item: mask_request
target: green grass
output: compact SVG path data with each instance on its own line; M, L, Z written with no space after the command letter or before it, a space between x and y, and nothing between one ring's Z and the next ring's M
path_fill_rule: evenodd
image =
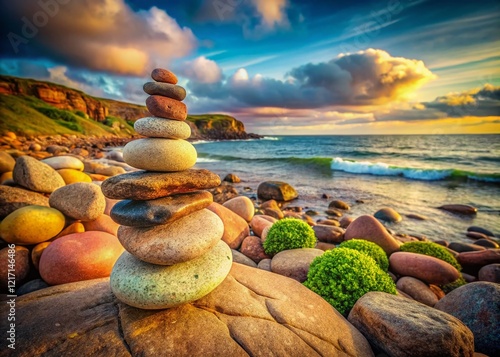
M127 137L135 134L133 127L126 121L120 118L112 117L107 117L103 124L91 119L84 113L80 111L74 112L57 108L48 104L43 101L31 96L0 95L0 117L3 119L0 123L0 132L11 131L19 135L42 135L65 134L103 136L109 136L114 135L123 137Z

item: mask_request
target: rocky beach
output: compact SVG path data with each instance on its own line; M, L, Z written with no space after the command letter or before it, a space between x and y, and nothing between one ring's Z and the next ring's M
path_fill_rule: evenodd
M192 135L193 125L186 122L185 92L171 71L156 68L151 75L153 81L144 85L148 115L134 122L137 135L130 137L82 137L71 135L22 136L6 131L0 138L0 282L3 301L15 300L15 350L3 348L0 356L64 355L231 356L500 356L500 248L497 227L469 225L460 240L426 237L396 227L402 219L417 223L428 218L415 212L408 216L389 206L381 206L369 213L362 209L362 197L347 202L328 189L314 197L314 205L297 203L304 194L285 174L249 180L243 171L224 166L212 171L204 168ZM468 202L444 202L436 209L461 217L475 217L479 210ZM1 331L9 331L8 320L1 319Z

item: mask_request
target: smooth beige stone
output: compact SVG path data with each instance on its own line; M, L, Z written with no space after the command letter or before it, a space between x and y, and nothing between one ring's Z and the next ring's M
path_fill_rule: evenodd
M184 121L173 120L156 117L146 117L138 120L134 123L134 128L137 133L149 137L175 139L188 139L191 135L191 127Z

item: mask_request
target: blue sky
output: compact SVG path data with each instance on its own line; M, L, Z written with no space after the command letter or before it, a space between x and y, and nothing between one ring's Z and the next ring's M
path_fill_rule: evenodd
M471 2L410 0L362 1L230 0L147 1L99 0L19 0L15 2L2 0L2 31L0 73L52 81L80 89L93 95L144 104L143 83L148 80L148 73L155 67L169 68L178 74L180 84L188 90L186 101L190 113L228 113L243 121L249 131L273 134L318 134L447 133L500 132L500 2L487 0Z

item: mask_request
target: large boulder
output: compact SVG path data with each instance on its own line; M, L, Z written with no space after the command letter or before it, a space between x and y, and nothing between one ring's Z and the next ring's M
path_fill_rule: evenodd
M460 357L465 356L472 357L474 353L474 335L461 321L452 316L405 297L393 295L381 292L369 292L358 300L349 314L348 319L353 325L359 329L375 348L389 356L396 357L410 356L415 357Z
M296 191L292 186L287 183L278 181L267 181L260 183L257 190L257 194L260 199L267 200L273 199L279 201L289 201L294 199L298 197L298 193Z
M108 278L69 284L44 289L18 298L16 302L16 350L5 349L3 356L32 356L36 355L53 356L74 355L83 356L107 355L114 356L237 356L260 355L289 356L374 356L366 339L325 301L296 281L271 273L234 263L230 275L213 292L197 301L174 308L156 311L147 311L128 306L118 301L110 291ZM1 330L7 331L7 319L1 319Z
M489 282L473 282L460 287L454 290L448 294L435 305L435 308L454 316L464 323L474 334L476 351L483 353L489 356L500 356L500 285Z

